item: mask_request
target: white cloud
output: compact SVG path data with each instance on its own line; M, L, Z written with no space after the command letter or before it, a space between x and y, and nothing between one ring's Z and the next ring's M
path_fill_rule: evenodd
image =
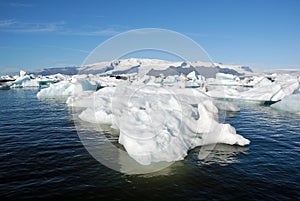
M208 37L208 35L197 33L189 32L184 34L188 35L186 36L195 37L199 37L203 38L204 37Z
M10 20L0 20L0 28L3 27L7 27L11 26L16 23L14 20L8 19Z
M22 47L8 46L0 46L0 49L13 50L28 50L32 48L26 47Z
M32 4L28 4L16 2L12 2L8 4L12 7L33 7L33 5Z
M64 35L68 35L89 36L113 36L120 33L129 28L122 26L117 26L115 25L104 28L94 26L90 26L80 27L80 29L72 29L66 27L66 25L65 21L51 22L30 22L18 21L11 19L3 19L5 20L0 20L0 32L19 33L34 33L51 32Z
M91 51L80 49L77 48L63 47L51 45L46 45L42 47L44 47L55 48L64 50L73 51L85 53L90 53Z
M65 23L64 21L55 22L45 23L30 23L17 21L11 20L0 20L0 31L4 32L23 33L45 32L54 32L60 30L61 28Z
M76 32L78 31L70 31L64 32L64 34L71 35L89 36L112 36L120 33L120 31L110 28L106 28L108 29L102 29L92 30L82 31Z
M120 25L111 25L107 27L102 27L90 25L86 25L82 27L80 27L80 31L78 30L66 30L61 34L69 35L88 36L113 36L118 34L124 31L124 30L128 30L128 27Z

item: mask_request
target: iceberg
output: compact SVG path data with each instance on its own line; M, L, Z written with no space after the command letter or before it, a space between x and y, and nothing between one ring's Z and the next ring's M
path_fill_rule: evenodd
M287 112L291 113L300 114L300 94L293 94L288 96L287 96L280 101L272 105L271 104L271 108L278 110Z
M253 80L258 80L260 81L255 81L255 85L251 88L247 88L239 87L232 88L224 86L215 87L207 92L208 95L214 98L223 99L241 100L259 102L275 102L280 100L286 96L293 94L293 92L297 90L299 86L299 83L297 79L293 77L289 77L289 79L285 80L280 79L273 82L264 77L263 77L259 79L257 78Z
M83 92L76 94L78 95L73 95L68 97L66 103L68 107L81 107L85 108L90 106L95 103L93 98L91 98L91 95L93 95L93 91L81 91Z
M16 78L16 80L11 83L11 87L14 88L21 88L24 83L29 82L30 82L30 76L28 75L26 75L23 73L24 71L21 73L20 71L20 75L23 75L21 76Z
M240 110L240 108L235 104L231 102L218 100L215 100L213 101L215 105L218 109L218 110L232 112L239 112Z
M233 145L235 144L243 146L249 144L250 141L237 134L235 129L228 124L223 124L218 121L218 109L214 104L212 99L198 89L192 88L165 88L154 85L145 85L143 86L133 85L103 88L91 94L85 94L81 93L82 100L76 98L76 96L68 99L68 105L87 108L80 113L79 118L90 123L107 124L113 128L119 130L119 143L123 145L129 155L142 165L148 165L154 162L169 162L181 160L187 155L187 152L195 147L209 144L222 143Z
M223 84L236 84L237 75L236 77L236 75L221 73L216 73L216 79L220 81Z
M50 84L50 87L42 89L38 92L37 96L38 98L45 97L43 98L52 97L70 96L74 95L79 94L84 91L94 91L96 90L96 86L91 84L88 80L82 79L73 78L71 81L62 81L54 84Z
M282 99L286 96L293 94L299 87L299 82L297 78L289 75L280 75L282 76L277 76L277 78L275 78L275 83L281 84L280 85L281 89L272 97L272 101L278 101Z
M10 82L11 88L23 88L36 87L47 86L51 83L55 83L66 79L66 77L60 74L50 75L52 76L36 76L32 74L28 75L27 74L25 71L21 70L20 71L19 76L15 76L15 78L14 80Z

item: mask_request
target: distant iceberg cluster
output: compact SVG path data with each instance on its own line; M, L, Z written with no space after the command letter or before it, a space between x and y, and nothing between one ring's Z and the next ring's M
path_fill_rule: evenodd
M292 113L300 113L299 75L283 73L267 73L254 71L248 67L219 64L212 65L204 62L173 62L154 59L125 59L111 62L102 62L84 66L78 68L78 74L73 76L58 74L46 76L31 76L22 71L19 76L11 77L2 77L3 82L1 86L16 87L40 87L37 98L48 98L65 97L67 105L74 108L81 108L78 117L81 121L99 125L104 125L119 131L118 142L123 145L128 154L138 162L143 165L164 161L169 162L181 160L187 155L188 151L198 146L220 143L243 146L249 144L249 140L236 133L235 128L228 124L220 123L218 116L220 110L237 112L241 109L233 102L238 101L244 101L263 104L271 104L272 108Z
M246 101L267 102L275 102L279 101L285 97L294 93L299 89L299 78L289 75L281 75L273 74L268 76L264 75L249 77L240 80L240 78L232 75L231 76L231 80L227 78L231 75L225 75L223 73L220 77L217 73L217 78L209 81L210 86L214 86L208 93L209 96L216 98L231 100L242 100Z
M20 88L27 88L42 87L46 87L53 83L55 83L68 79L69 76L61 74L60 73L47 76L37 75L39 76L37 76L33 74L28 75L25 71L21 70L20 71L19 75L11 76L1 76L0 79L0 89Z

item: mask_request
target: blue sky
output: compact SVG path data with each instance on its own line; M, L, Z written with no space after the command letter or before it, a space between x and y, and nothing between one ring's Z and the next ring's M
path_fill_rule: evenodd
M32 0L22 1L11 1L1 0L0 5L0 72L14 71L18 69L38 69L47 67L80 65L92 50L107 39L119 33L133 29L146 28L156 28L169 29L186 35L201 45L208 53L215 62L246 65L261 68L300 68L300 1L296 0L269 1L241 0L214 0L206 1L194 0L178 1L172 0L158 1L154 0L148 1L121 0L75 1L36 1Z

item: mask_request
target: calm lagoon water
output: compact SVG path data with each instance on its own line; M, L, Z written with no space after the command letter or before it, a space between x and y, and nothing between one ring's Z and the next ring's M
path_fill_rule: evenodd
M180 161L159 172L145 175L125 175L110 169L102 165L89 154L79 140L70 112L63 100L39 100L35 97L37 90L14 89L6 91L0 91L0 170L0 199L28 199L51 200L57 199L104 200L259 200L300 200L300 116L278 112L268 107L250 104L241 105L241 112L227 115L226 121L234 126L240 134L251 140L251 144L247 147L231 146L219 144L205 160L198 160L198 148L191 151L184 161Z

